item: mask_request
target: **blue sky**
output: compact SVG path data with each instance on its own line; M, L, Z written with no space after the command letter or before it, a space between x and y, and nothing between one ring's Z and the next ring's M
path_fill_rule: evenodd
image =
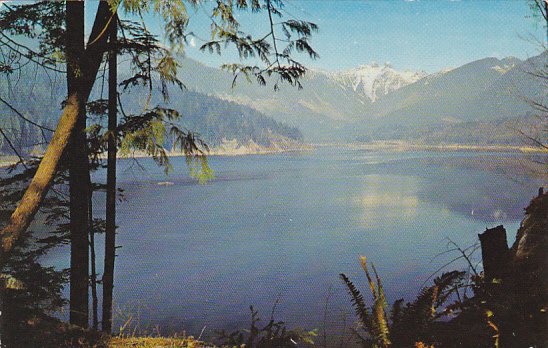
M531 18L531 11L526 0L491 1L483 0L416 0L412 1L400 0L288 0L285 9L289 15L314 22L321 27L311 42L322 58L315 61L303 60L308 66L325 70L341 70L376 61L380 63L389 62L398 69L423 70L433 72L446 67L456 67L481 58L514 56L523 59L539 53L539 44L531 41L537 40L546 41L546 33L539 22ZM214 67L237 60L236 55L228 52L221 57L199 51L200 39L195 39L196 47L188 46L185 54ZM267 31L268 18L263 14L241 15L242 29L256 34ZM201 37L208 38L209 23L201 7L191 18L191 29ZM152 17L146 16L152 30L161 35L160 28Z
M323 59L317 63L321 68L332 69L347 68L372 61L384 62L388 61L398 68L419 69L431 72L450 66L454 67L488 56L502 57L513 56L524 58L538 53L539 47L525 39L531 35L541 39L544 38L544 31L538 23L530 18L531 12L526 1L443 1L383 1L303 1L291 3L304 15L309 14L310 18L320 25L321 31L314 42Z

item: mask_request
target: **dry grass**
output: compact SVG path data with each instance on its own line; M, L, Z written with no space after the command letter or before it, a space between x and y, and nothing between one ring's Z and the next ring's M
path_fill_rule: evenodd
M214 347L213 345L209 345L203 342L196 340L191 336L187 337L175 337L171 338L161 337L115 337L110 340L108 347L127 348L131 347L146 348L197 348Z

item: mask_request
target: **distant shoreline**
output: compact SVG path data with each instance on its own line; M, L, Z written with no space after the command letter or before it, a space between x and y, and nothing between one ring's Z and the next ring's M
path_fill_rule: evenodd
M228 147L221 146L211 149L205 156L234 157L232 156L264 155L295 152L310 151L316 148L328 147L341 148L360 149L374 151L391 151L398 152L421 151L456 152L463 152L467 151L476 152L489 152L533 154L548 154L548 150L530 146L504 145L479 145L457 144L421 144L402 141L377 141L366 143L326 143L293 145L288 147L274 146L250 146ZM6 156L0 155L0 168L4 168L17 163L18 159L16 156ZM152 157L145 153L136 151L128 155L118 155L119 159L128 158L141 158ZM170 151L166 154L170 157L181 157L185 155L178 151Z
M282 153L295 152L310 151L314 149L313 146L306 144L293 144L290 146L262 146L258 145L254 146L246 146L228 147L222 146L210 149L205 155L208 156L231 157L236 156L259 155L264 155ZM0 154L0 168L5 168L18 162L19 159L15 156L8 155L6 156ZM128 158L146 158L151 156L141 151L135 151L128 154L118 154L117 158L121 159ZM168 151L167 153L168 157L184 157L185 155L180 151ZM99 158L106 158L106 154L101 154Z
M314 147L308 145L303 147L295 148L289 148L285 149L277 148L273 148L267 147L255 150L245 149L228 150L220 149L213 149L205 153L205 156L210 157L233 157L237 156L260 155L278 154L281 153L312 151ZM131 158L142 158L153 157L145 153L136 151L128 155L122 155L120 154L116 157L120 159ZM184 157L185 155L180 151L170 151L166 153L168 157Z
M482 152L510 152L548 154L548 150L537 147L529 146L507 145L500 144L488 145L454 144L425 144L402 141L372 141L374 142L362 143L344 143L342 144L328 143L311 144L315 147L335 147L359 149L370 150L387 150L400 152L413 151L434 151L459 152L463 151Z
M11 156L9 155L5 156L0 154L0 168L4 168L14 164L17 163L18 159L16 156Z

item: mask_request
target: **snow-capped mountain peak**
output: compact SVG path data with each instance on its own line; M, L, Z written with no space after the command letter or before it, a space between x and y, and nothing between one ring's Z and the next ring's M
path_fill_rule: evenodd
M426 72L419 72L406 70L402 71L395 70L390 63L379 64L373 61L371 64L361 65L356 68L338 72L331 73L330 77L337 81L342 88L351 88L355 91L364 95L373 103L380 97L418 80L426 76Z

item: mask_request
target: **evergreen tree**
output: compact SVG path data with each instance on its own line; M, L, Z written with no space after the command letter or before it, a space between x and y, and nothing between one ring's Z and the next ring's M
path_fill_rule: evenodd
M175 109L151 105L153 86L157 80L164 102L168 102L168 84L184 87L177 77L177 64L172 52L181 52L191 35L188 31L190 17L187 8L201 4L198 0L143 1L133 0L110 0L99 2L89 39L85 45L83 26L86 8L85 2L40 2L15 5L4 3L0 15L0 45L7 58L0 65L0 73L7 79L27 64L35 64L45 71L67 74L67 95L61 116L53 134L43 137L48 144L32 179L16 208L1 231L2 245L0 257L3 266L13 259L13 254L23 241L20 237L25 233L45 199L64 161L68 164L70 191L70 219L71 263L71 323L84 327L88 326L89 248L88 236L94 224L90 203L92 191L89 172L97 166L98 154L108 149L110 156L115 156L116 146L122 153L137 150L147 153L168 170L170 166L164 145L169 143L179 148L192 162L205 164L203 156L192 157L207 148L204 142L191 132L181 128L175 123L181 116ZM220 0L213 4L206 4L211 11L211 40L203 45L201 49L219 53L227 47L234 47L242 59L253 58L254 64L227 64L222 66L238 76L253 77L263 86L270 77L276 90L282 81L301 88L299 80L305 73L305 67L293 58L294 51L305 53L314 58L318 55L307 42L317 27L312 23L292 19L275 22L276 18L282 19L284 3L280 0ZM104 123L90 124L86 113L101 115L107 108L110 116L115 117L117 95L115 88L110 89L109 100L89 100L107 52L111 49L117 54L129 57L132 75L118 84L122 92L137 86L145 86L150 91L142 112L126 115L121 107L121 120L117 125L110 119L106 130ZM114 219L113 186L115 179L111 171L110 180L106 267L103 280L108 280L104 290L107 300L103 305L103 329L110 332L112 310L111 305L114 263ZM242 31L236 15L237 11L248 11L266 16L268 23L266 34L255 37ZM158 15L163 19L165 35L169 45L168 49L148 30L143 15L146 11ZM45 132L49 128L25 117L13 108L18 117ZM118 25L120 36L111 36ZM114 82L116 73L113 65L110 70ZM115 162L112 157L109 163L112 171ZM7 100L1 99L4 104L9 105Z

